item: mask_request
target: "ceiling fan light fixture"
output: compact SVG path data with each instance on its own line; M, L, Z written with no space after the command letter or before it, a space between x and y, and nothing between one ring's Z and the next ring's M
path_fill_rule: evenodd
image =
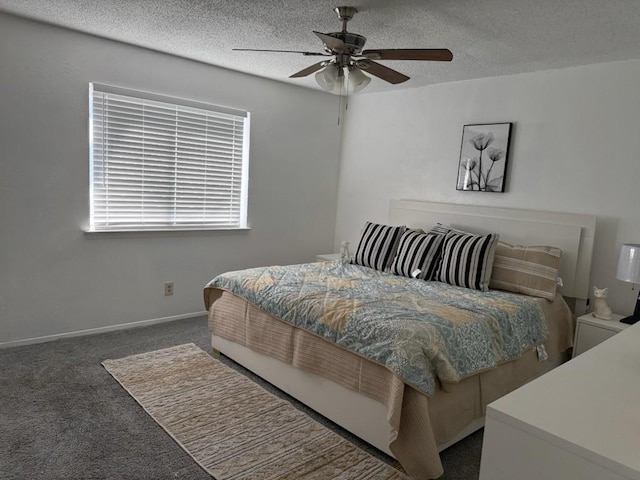
M338 76L338 67L335 63L331 63L321 70L315 74L316 81L321 88L327 91L331 91L335 88L336 80Z
M349 76L348 80L350 89L353 93L357 93L366 87L370 83L371 79L370 77L364 74L360 68L354 66L354 67L349 68Z

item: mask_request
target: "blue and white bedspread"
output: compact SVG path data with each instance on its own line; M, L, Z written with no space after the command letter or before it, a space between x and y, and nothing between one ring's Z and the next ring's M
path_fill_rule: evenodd
M411 385L429 395L435 394L436 376L443 382L457 382L466 377L520 356L526 349L544 342L548 333L542 309L536 299L500 291L482 292L384 273L369 268L335 262L263 267L225 273L214 278L207 286L226 290L242 297L257 307L286 322L312 332L389 368Z

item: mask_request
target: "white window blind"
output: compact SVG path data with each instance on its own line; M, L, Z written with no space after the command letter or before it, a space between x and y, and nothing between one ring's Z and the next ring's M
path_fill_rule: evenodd
M90 108L91 158L90 163L91 231L136 230L224 229L245 228L248 178L248 157L249 113L195 102L91 83L90 94Z

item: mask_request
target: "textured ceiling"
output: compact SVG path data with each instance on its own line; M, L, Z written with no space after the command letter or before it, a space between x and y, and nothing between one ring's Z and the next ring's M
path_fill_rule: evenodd
M363 93L415 87L438 83L621 60L640 58L640 0L343 0L360 9L347 28L368 38L366 48L449 48L455 57L451 63L399 61L380 61L385 65L409 75L412 79L395 87L375 78ZM251 0L231 1L209 0L0 0L0 11L35 19L236 70L318 89L312 76L302 79L288 79L289 75L315 62L317 58L288 53L233 52L232 48L265 48L321 51L321 43L311 30L325 32L340 31L341 25L332 9L343 2L320 0Z

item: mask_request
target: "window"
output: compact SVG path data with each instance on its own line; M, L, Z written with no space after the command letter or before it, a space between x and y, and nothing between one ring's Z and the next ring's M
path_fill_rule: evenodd
M248 164L249 113L227 108L96 84L90 84L90 231L216 229L246 228Z

